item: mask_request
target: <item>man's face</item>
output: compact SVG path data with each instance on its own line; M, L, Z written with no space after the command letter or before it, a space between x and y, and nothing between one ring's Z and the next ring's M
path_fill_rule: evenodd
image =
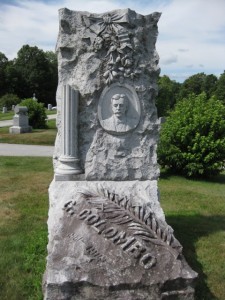
M124 117L122 116L126 116L125 115L127 108L126 102L124 98L119 98L118 100L114 99L112 101L112 108L113 114L117 116L119 118Z

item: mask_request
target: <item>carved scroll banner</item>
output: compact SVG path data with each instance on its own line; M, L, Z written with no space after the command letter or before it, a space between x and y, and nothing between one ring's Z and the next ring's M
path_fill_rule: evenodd
M176 238L172 228L166 221L164 213L160 205L158 188L159 168L157 161L157 142L159 138L160 123L158 119L155 98L158 91L157 82L160 70L158 65L159 59L155 46L158 33L157 24L161 14L156 12L145 16L129 9L117 10L101 14L73 11L65 8L59 11L59 33L56 48L58 59L59 79L57 93L57 125L58 129L53 160L54 170L54 178L49 189L48 235L48 252L46 269L43 281L44 300L166 300L177 299L194 300L194 287L197 275L187 264L182 253L182 246Z

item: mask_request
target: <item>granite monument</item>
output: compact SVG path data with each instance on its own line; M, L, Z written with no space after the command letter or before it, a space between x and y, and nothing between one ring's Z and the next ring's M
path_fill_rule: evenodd
M53 160L55 175L49 189L49 208L48 229L49 235L47 265L43 281L44 300L51 300L94 300L123 300L194 299L194 286L197 275L187 264L182 253L182 246L176 238L172 229L167 223L159 201L157 181L159 174L156 151L160 125L155 104L155 97L157 93L157 80L160 70L158 66L159 58L155 48L158 31L157 24L161 13L154 13L144 16L129 9L117 10L101 14L73 11L65 8L59 11L59 34L56 48L59 66L59 79L57 93L57 123L58 129Z

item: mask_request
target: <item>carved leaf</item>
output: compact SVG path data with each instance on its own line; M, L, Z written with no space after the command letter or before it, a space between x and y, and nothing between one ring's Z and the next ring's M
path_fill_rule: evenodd
M146 242L154 243L154 244L162 246L167 247L172 254L177 257L182 251L182 247L173 235L172 230L170 226L163 228L160 224L156 217L149 207L144 206L132 206L130 200L126 197L119 197L116 193L111 193L107 190L100 189L97 194L93 192L87 191L82 191L81 193L88 203L98 209L102 210L104 213L104 217L109 220L109 222L120 225L123 224L127 224L127 228L132 232L132 234L137 236Z

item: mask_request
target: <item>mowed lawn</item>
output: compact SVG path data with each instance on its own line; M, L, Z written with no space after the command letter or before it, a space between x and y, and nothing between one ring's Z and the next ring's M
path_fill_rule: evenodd
M49 146L54 145L57 130L56 129L56 120L52 119L54 120L48 120L47 125L48 125L48 129L33 129L31 133L17 134L10 134L9 131L9 127L4 127L0 128L0 143L19 144L40 145L47 145Z
M53 177L52 158L0 157L0 277L0 300L39 300L43 299L41 288L42 277L45 267L45 263L47 240L48 187ZM172 176L163 172L159 182L161 198L161 203L165 212L168 223L174 228L176 236L180 241L184 248L183 252L190 266L199 273L199 279L196 289L196 299L200 300L225 299L225 174L220 175L212 181L196 180L190 180L177 176Z

